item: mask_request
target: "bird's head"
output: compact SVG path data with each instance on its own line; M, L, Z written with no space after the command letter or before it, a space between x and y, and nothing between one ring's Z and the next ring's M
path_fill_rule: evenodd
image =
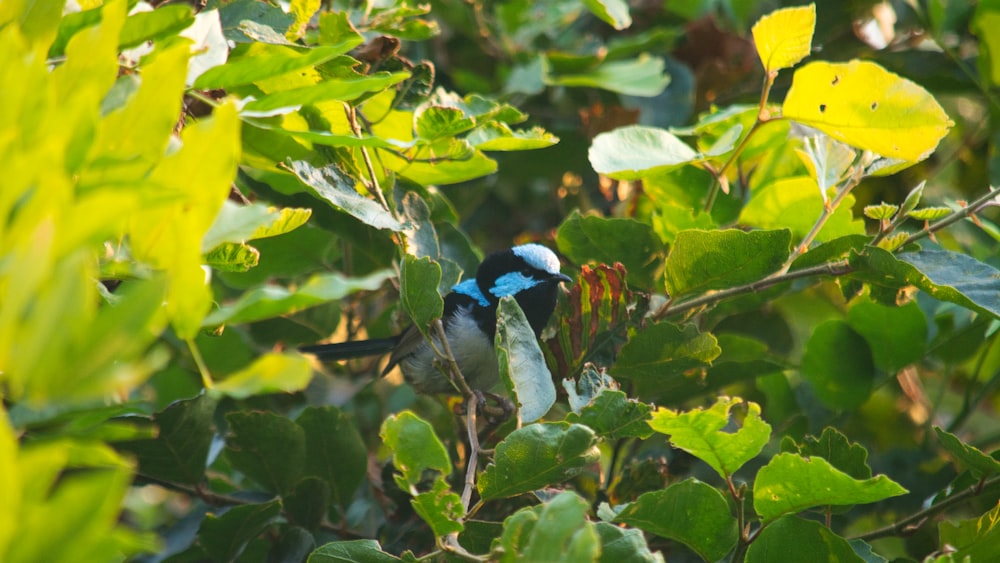
M568 282L572 279L560 272L560 264L556 254L542 245L530 243L492 254L483 261L477 272L476 278L477 284L485 297L493 303L497 303L502 296L514 296L523 311L537 336L545 326L555 307L557 297L558 285L562 282Z

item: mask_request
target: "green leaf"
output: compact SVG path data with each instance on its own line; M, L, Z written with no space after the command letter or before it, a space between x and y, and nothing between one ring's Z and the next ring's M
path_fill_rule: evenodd
M204 256L205 264L219 271L228 272L245 272L259 265L260 253L256 248L245 244L233 243L222 243L214 248Z
M543 77L544 83L549 85L597 88L631 96L653 97L662 93L670 81L670 77L664 73L665 65L664 59L644 53L634 59L630 60L606 61L593 68L583 72L553 74L545 71ZM543 58L543 70L548 66L548 61Z
M877 205L871 205L865 206L863 212L865 216L871 219L881 221L893 218L900 207L896 205L884 203Z
M1000 505L993 508L978 518L956 521L946 520L939 523L940 545L950 551L957 550L953 553L955 561L989 561L997 559L1000 555Z
M139 473L161 480L189 484L199 484L203 478L213 434L212 419L217 402L204 394L196 398L176 402L152 416L152 420L160 431L154 440L125 441L117 443L115 447L135 455L139 461Z
M846 563L864 563L863 559L857 555L847 540L835 534L819 522L805 520L795 517L784 517L772 523L762 530L760 534L750 546L746 556L747 563L768 563L774 561L834 561Z
M824 198L813 178L801 176L792 176L773 182L755 190L750 200L740 212L739 223L766 229L790 229L796 239L804 238L811 230L823 212ZM852 211L854 197L848 194L828 219L814 239L818 242L826 242L846 235L865 234L864 221L854 219Z
M435 536L440 537L453 533L463 532L464 527L460 520L464 515L465 510L462 505L461 498L449 488L447 482L440 478L435 480L434 484L431 490L414 495L411 502L414 509L417 513L431 528Z
M282 496L282 503L289 522L315 532L322 525L330 509L331 491L329 485L321 479L314 477L304 477L297 483L292 491Z
M205 516L199 531L199 542L212 559L218 561L236 561L250 542L280 519L281 501L275 500L268 503L243 505L230 508L220 516L210 513Z
M381 160L388 168L397 172L402 176L420 185L451 184L467 181L494 173L497 169L497 163L472 146L464 139L446 137L427 145L422 145L420 150L406 158L384 151L379 152Z
M976 311L989 313L1000 317L1000 271L967 255L944 250L924 250L894 255L882 249L868 247L863 254L852 257L851 264L857 269L867 274L876 274L873 282L894 287L914 285L938 300L951 302Z
M850 442L844 434L832 427L826 427L818 439L812 436L806 436L802 444L797 444L789 437L784 438L781 445L783 452L797 453L804 457L821 457L830 463L833 467L855 479L868 479L872 477L872 472L867 463L868 451L859 444Z
M614 522L627 524L656 535L678 541L688 546L707 561L719 561L735 546L738 538L737 520L732 516L727 500L717 489L696 479L690 478L662 490L643 493L636 501L617 508Z
M595 433L584 425L561 423L535 423L513 431L497 445L493 463L489 464L480 475L477 484L481 497L486 500L510 497L565 481L580 472L584 467L597 461L600 455L595 445Z
M310 554L307 563L390 563L403 561L402 560L383 551L377 540L352 540L350 541L341 541L328 543L318 548Z
M475 128L475 120L469 117L459 108L435 106L430 106L417 113L415 120L415 126L417 137L430 141L445 137L451 137Z
M601 174L620 180L636 180L662 173L695 161L700 157L697 152L671 133L662 129L638 125L631 125L596 135L588 151L588 158L594 170Z
M373 291L377 289L388 279L394 275L391 270L382 270L361 278L347 278L338 273L318 274L311 277L297 289L289 289L278 286L262 286L245 293L235 302L221 307L205 318L204 327L212 327L227 323L231 324L252 322L287 314L342 298L355 292L363 290Z
M923 358L925 353L928 330L926 318L917 301L911 301L901 306L891 306L883 305L867 299L861 299L851 304L847 317L847 321L851 328L867 340L875 364L879 369L892 373Z
M226 418L231 434L226 439L226 456L234 467L270 491L283 495L290 493L299 480L306 457L304 430L284 416L262 411L235 411L227 414Z
M760 418L760 407L755 403L746 401L746 414L740 429L732 433L722 430L730 425L730 409L743 400L723 397L708 409L699 408L682 413L660 407L654 414L649 424L655 431L669 435L671 444L703 460L721 476L727 478L760 453L770 438L771 426Z
M334 163L319 169L302 160L289 160L288 165L302 183L310 187L317 196L335 208L342 210L366 224L379 229L387 229L400 232L405 226L389 212L372 199L363 196L355 190L355 180Z
M312 214L309 208L275 208L257 203L246 205L237 205L227 200L222 207L213 224L202 240L202 251L206 252L225 242L242 243L248 240L280 235L293 230L304 224Z
M534 422L546 414L556 401L556 389L535 335L522 310L513 296L506 296L500 299L497 309L497 324L494 344L501 378L517 402L519 417L525 423Z
M502 552L501 562L532 561L596 561L600 550L599 538L593 524L586 520L587 502L572 492L564 491L543 505L520 510L505 520L503 533L498 542Z
M716 231L691 230L678 232L666 261L665 280L668 293L673 299L686 294L703 292L714 289L723 289L763 279L769 274L777 271L788 257L791 233L787 230L745 232L737 229Z
M557 137L539 127L523 130L512 130L507 124L499 122L491 122L479 126L466 137L466 141L478 149L484 151L510 151L531 150L549 147L559 142Z
M615 363L611 369L611 375L617 379L631 380L634 384L636 395L645 400L656 401L669 396L672 390L697 377L699 372L711 364L721 353L717 340L711 333L701 333L693 326L682 327L664 322L647 326L630 334L629 340L622 348Z
M403 257L400 282L400 294L403 307L417 328L426 336L433 321L440 318L443 313L444 302L438 290L442 275L441 265L428 257L418 258L408 254Z
M919 221L923 221L930 222L942 219L953 213L952 209L948 207L923 207L925 208L915 209L907 213L909 217Z
M278 111L285 113L296 110L302 106L320 102L339 101L350 101L370 92L378 92L409 78L409 72L397 72L393 73L379 72L372 75L355 77L351 79L343 78L332 78L314 85L273 92L244 105L243 112L252 114L271 113Z
M616 218L605 218L594 215L582 216L575 210L559 227L556 237L559 250L573 261L581 264L591 262L610 265L620 262L626 269L629 286L650 290L658 286L657 280L662 264L663 247L649 225L632 219Z
M583 3L593 14L617 30L622 30L631 26L632 22L627 2L623 0L584 0Z
M754 508L765 524L782 516L793 514L810 508L826 506L841 506L872 503L909 492L883 474L870 479L857 480L833 467L828 461L819 457L806 458L795 454L783 453L772 458L768 464L759 470L754 485L753 498Z
M146 42L165 38L178 33L193 24L195 19L190 5L180 4L159 6L156 10L145 12L134 12L126 20L121 32L119 42L119 49L131 48Z
M960 465L966 467L976 479L984 479L1000 474L1000 462L978 449L962 441L955 435L935 426L934 430L943 447L951 454Z
M793 66L810 54L816 19L816 8L814 3L806 6L788 8L777 10L761 18L752 28L753 39L764 68L769 73Z
M796 71L782 108L783 116L820 130L834 138L855 147L871 151L882 156L909 161L922 161L936 148L940 140L954 124L930 93L918 85L886 70L874 62L854 60L848 63L812 62Z
M658 552L654 553L650 551L644 535L639 529L624 528L605 522L598 522L595 527L601 542L601 555L597 562L602 563L665 563L662 554Z
M321 0L291 0L289 4L289 12L295 16L295 21L289 27L286 33L286 37L290 40L296 40L301 38L305 35L307 25L316 13L321 8Z
M443 444L435 434L431 425L410 411L404 411L386 419L382 425L380 436L385 446L393 452L393 463L402 475L403 483L411 489L421 482L424 470L436 470L448 476L452 469L448 454Z
M333 502L338 506L346 509L350 503L355 492L364 480L368 465L367 449L361 436L349 417L342 411L333 406L311 407L306 408L295 421L305 432L306 458L302 475L318 477L329 485Z
M825 134L818 133L803 138L804 149L796 149L796 153L809 170L811 176L816 182L822 195L824 203L828 201L827 197L828 191L844 180L851 168L857 155L855 150Z
M851 409L859 407L867 400L873 389L875 374L875 366L867 342L845 322L836 319L825 322L817 327L807 342L800 369L803 377L810 383L821 403L832 409Z
M230 375L213 387L210 392L214 394L240 399L245 399L253 396L274 393L291 393L303 390L312 378L312 367L307 357L292 353L268 353L259 357L248 367Z
M601 437L610 440L614 440L630 437L647 438L653 433L647 422L650 418L652 409L650 405L631 399L622 391L607 389L603 389L590 403L583 407L579 414L572 412L565 417L567 422L584 424L592 429Z

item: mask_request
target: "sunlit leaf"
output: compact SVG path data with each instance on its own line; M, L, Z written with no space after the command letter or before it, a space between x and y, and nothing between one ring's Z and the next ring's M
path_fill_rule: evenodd
M923 160L935 149L953 123L935 99L922 87L885 69L873 62L855 60L848 63L813 62L797 70L782 109L783 116L816 128L845 143L883 156L910 161Z
M594 170L609 177L622 180L634 180L670 170L698 159L699 155L696 151L672 134L665 130L641 125L632 125L597 135L594 139L588 152L588 158Z
M511 296L504 296L500 300L497 310L497 325L495 339L495 345L501 378L517 402L520 419L526 423L534 422L544 416L556 401L556 389L535 335L517 301Z
M761 18L752 28L753 39L764 68L768 73L793 66L810 54L812 41L816 20L816 8L814 3L806 6L787 8L775 11Z

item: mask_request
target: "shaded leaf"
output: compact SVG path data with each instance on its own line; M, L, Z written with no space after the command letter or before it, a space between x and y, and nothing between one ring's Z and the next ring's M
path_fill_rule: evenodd
M661 94L671 80L664 72L665 66L664 59L644 53L634 59L628 60L606 61L584 72L564 73L556 73L544 72L543 77L544 83L550 85L585 87L598 88L631 96L652 97Z
M365 478L368 460L367 449L361 436L347 414L333 406L311 407L306 408L295 421L305 432L306 459L303 470L303 476L314 476L321 479L328 484L333 503L339 507L345 508L350 504L354 494Z
M443 313L444 302L438 290L442 275L441 267L429 257L418 258L410 254L406 254L403 259L400 281L400 297L404 309L420 332L426 336L433 321L440 318Z
M810 384L823 404L832 409L855 409L867 400L873 389L875 374L875 368L867 342L846 323L835 319L821 324L814 331L806 345L800 368L802 375Z
M584 5L595 15L606 23L618 30L622 30L631 26L632 22L627 2L624 0L583 0Z
M620 180L634 180L664 172L699 159L698 153L678 138L666 130L640 125L631 125L596 135L588 152L588 158L594 170L601 174Z
M383 551L379 543L375 540L366 540L359 540L341 541L328 543L318 548L309 555L307 563L355 563L359 562L370 563L389 563L398 562L402 560Z
M450 489L446 481L440 478L435 481L431 490L414 495L411 502L414 509L417 513L431 528L435 536L441 537L451 533L457 533L463 531L464 527L460 520L465 512L460 497Z
M867 463L868 451L859 444L850 442L844 434L832 427L826 427L820 437L806 436L802 444L796 444L789 436L783 439L781 446L783 452L797 453L805 457L821 457L830 463L833 467L855 479L868 479L872 477L872 472Z
M429 423L408 410L386 418L379 433L386 447L393 451L393 463L403 476L401 486L413 487L422 481L424 470L436 470L446 475L451 472L451 465L447 451Z
M955 435L935 426L934 430L943 447L951 454L960 465L968 469L976 479L983 479L1000 474L1000 462L975 447L963 442Z
M276 500L263 504L251 504L233 507L220 516L208 513L199 530L199 543L214 561L234 561L241 555L249 543L270 526L278 522L281 510L281 501Z
M499 560L503 562L532 561L595 561L600 550L599 539L593 524L585 519L589 504L573 492L565 491L540 506L522 509L505 520L503 533L498 542L503 554Z
M653 433L647 422L650 418L652 406L629 398L624 392L610 389L604 389L588 404L584 406L579 414L571 412L566 417L567 422L584 424L592 429L601 437L610 440L614 440L629 437L647 438Z
M664 563L664 558L660 552L651 552L644 536L640 530L620 527L606 522L597 522L595 527L601 541L601 553L598 563Z
M234 467L271 491L283 495L292 491L299 479L306 456L304 431L288 418L272 413L260 411L236 411L226 414L226 420L232 434L226 438L226 455Z
M848 563L863 563L863 559L857 555L847 540L837 535L818 522L805 520L791 516L777 520L762 530L760 534L750 546L745 559L749 563L765 563L775 561L834 561Z
M584 467L597 461L599 453L595 445L595 433L583 425L561 422L532 424L514 431L497 445L493 463L489 464L480 475L477 484L481 497L485 500L510 497L564 481L575 475ZM532 460L529 465L524 460Z
M312 188L315 194L335 208L342 210L366 224L379 229L387 229L400 232L405 227L388 211L373 200L358 193L355 188L355 180L335 164L317 169L307 162L300 160L289 160L288 166L304 184Z
M647 326L630 334L628 342L622 347L617 360L611 369L611 375L616 379L633 381L637 396L646 400L658 400L669 395L677 386L682 386L686 380L699 378L703 369L719 356L721 350L715 337L709 333L701 333L693 326L682 327L664 322Z
M117 448L135 455L139 461L139 473L164 481L191 484L200 483L203 477L214 432L212 422L216 402L205 394L195 398L176 402L152 416L152 420L160 431L154 440L125 441L114 444Z
M497 324L494 344L501 378L517 402L519 417L525 423L533 422L543 417L556 402L556 389L535 335L522 310L513 296L505 296L500 299L497 309Z
M948 551L955 550L953 554L955 561L989 561L1000 557L1000 510L1000 505L993 508L978 518L956 521L944 520L939 525L940 543L942 547L947 546Z
M667 290L672 299L687 294L731 287L763 279L769 274L777 271L788 257L791 234L789 230L759 231L746 232L736 229L717 231L690 230L678 232L666 261L665 280Z
M737 521L732 515L727 500L716 488L692 478L658 491L646 492L635 501L617 508L614 522L627 524L656 535L684 543L708 561L720 561L736 544L738 538Z
M606 218L593 215L582 216L575 210L559 227L556 238L559 249L573 261L581 264L591 262L610 264L621 263L625 268L629 286L644 289L652 289L658 286L657 279L662 266L663 247L650 226L632 219L618 218Z
M890 306L877 303L868 299L864 299L851 304L847 317L847 321L851 328L867 340L875 365L880 369L893 373L904 367L920 360L925 355L928 330L926 317L916 301L911 301L901 306Z

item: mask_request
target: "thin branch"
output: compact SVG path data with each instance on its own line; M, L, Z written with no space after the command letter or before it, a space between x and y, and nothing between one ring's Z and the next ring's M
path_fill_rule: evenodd
M782 268L779 272L783 273L787 271L795 260L805 252L833 214L846 197L861 181L863 169L859 165L854 173L845 181L843 186L838 188L835 198L824 206L820 216L814 224L809 232L793 250Z
M196 344L193 339L186 339L185 341L199 372L202 382L203 387L206 389L212 389L214 386L214 382L208 367L203 358Z
M478 438L476 419L476 410L479 402L473 397L472 400L466 401L466 428L468 436L470 448L468 456L464 487L461 497L463 510L463 514L467 514L471 502L472 492L475 487L475 479L478 463L478 457L480 453L480 444Z
M852 272L853 269L846 260L840 260L772 276L743 285L718 291L685 301L674 304L669 303L652 315L655 320L660 320L668 316L676 316L694 309L721 301L730 297L759 291L787 281L820 275L840 276Z
M370 185L369 187L385 210L395 215L394 211L389 205L380 187L373 162L367 148L361 145L360 150L370 178ZM355 136L359 138L364 137L358 121L356 108L349 104L345 104L345 111L348 121Z
M963 208L911 235L896 248L902 248L950 225L972 215L984 207L1000 194L1000 187L995 187Z
M971 486L963 491L945 499L938 503L890 525L859 535L851 539L860 539L867 542L884 537L899 536L910 534L924 525L928 520L954 506L988 492L992 494L996 488L1000 491L1000 477L995 477Z

